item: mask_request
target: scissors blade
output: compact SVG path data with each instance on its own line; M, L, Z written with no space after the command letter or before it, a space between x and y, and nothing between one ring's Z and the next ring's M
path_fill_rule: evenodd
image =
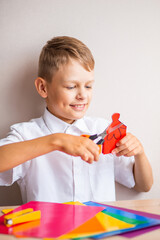
M125 124L121 123L115 126L110 129L109 128L108 134L109 134L123 125Z
M109 134L123 125L125 124L121 123L119 124L114 127L110 128L110 124L102 133L98 134L97 135L97 136L102 138L103 139Z
M109 127L109 125L102 133L98 134L97 135L97 136L102 138L103 140L108 133L107 132L107 131Z

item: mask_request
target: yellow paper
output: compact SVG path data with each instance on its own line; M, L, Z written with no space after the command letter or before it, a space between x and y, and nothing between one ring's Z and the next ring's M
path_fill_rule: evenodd
M65 202L64 204L77 205L82 205L86 206L86 205L80 202L76 201L74 202Z
M127 223L113 217L106 214L102 212L101 212L97 214L96 217L101 223L105 229L107 231L105 232L113 231L121 229L130 228L134 227L135 225Z

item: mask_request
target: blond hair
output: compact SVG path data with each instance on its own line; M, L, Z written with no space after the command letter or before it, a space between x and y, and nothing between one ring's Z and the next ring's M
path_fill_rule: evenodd
M88 71L90 71L94 69L94 64L95 64L93 56L91 52L87 46L79 40L75 38L66 36L59 36L61 37L56 37L48 41L44 47L43 48L40 55L39 60L38 76L44 78L46 81L51 82L55 72L58 71L61 66L66 64L69 62L70 58L72 58L76 60Z

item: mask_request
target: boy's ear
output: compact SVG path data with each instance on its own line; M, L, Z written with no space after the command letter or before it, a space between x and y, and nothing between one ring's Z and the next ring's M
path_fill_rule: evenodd
M37 91L40 95L42 98L47 98L47 94L48 96L47 91L47 83L45 79L39 77L35 79L35 86L37 90Z

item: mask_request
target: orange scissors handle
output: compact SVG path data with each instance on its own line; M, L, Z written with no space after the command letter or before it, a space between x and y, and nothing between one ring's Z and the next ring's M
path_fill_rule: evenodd
M86 135L84 134L80 136L90 138L90 135Z
M99 154L102 153L102 146L103 142L99 144L98 142L97 144L99 148ZM85 137L86 137L92 140L93 140L92 137L92 135L84 135L86 134L80 136ZM95 137L95 139L96 139L96 138Z

